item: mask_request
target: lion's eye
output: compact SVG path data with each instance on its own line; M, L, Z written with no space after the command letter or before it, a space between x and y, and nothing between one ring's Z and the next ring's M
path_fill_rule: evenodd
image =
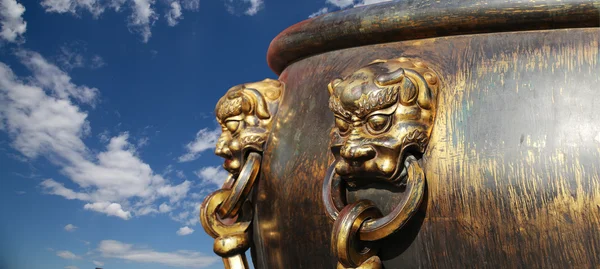
M336 117L335 122L336 126L342 134L348 131L349 127L349 123L344 120L341 119Z
M388 128L390 121L390 116L386 115L374 115L368 118L368 126L370 130L371 131L375 133L380 133L384 131Z
M233 120L225 122L225 125L230 132L233 133L238 129L239 125L239 121Z

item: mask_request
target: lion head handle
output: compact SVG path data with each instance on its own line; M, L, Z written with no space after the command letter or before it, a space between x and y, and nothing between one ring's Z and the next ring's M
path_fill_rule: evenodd
M423 154L427 145L435 117L437 91L440 83L436 74L423 63L404 58L389 60L377 60L342 79L335 79L328 86L330 95L329 106L335 117L335 127L332 131L331 150L338 161L335 167L336 173L352 186L361 183L368 183L374 180L402 184L406 174L406 168L403 161L409 154Z
M218 140L215 151L215 154L225 159L223 166L226 170L235 176L239 173L249 152L252 151L262 153L264 144L271 128L273 116L277 110L283 87L283 83L277 80L266 79L260 82L248 83L235 86L228 90L226 94L219 100L215 109L215 113L218 121L222 128L222 133Z

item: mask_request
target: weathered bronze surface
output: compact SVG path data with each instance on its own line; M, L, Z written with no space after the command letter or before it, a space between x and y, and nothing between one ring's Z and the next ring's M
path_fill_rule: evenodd
M244 153L240 144L242 134L233 135L236 123L227 124L224 116L219 118L230 153L219 145L216 152L230 160L225 166L232 174L219 194L207 209L221 225L245 230L216 232L220 225L206 231L234 249L245 246L238 234L248 234L254 268L596 268L600 263L600 118L600 10L600 1L552 1L474 0L428 1L415 0L393 2L342 11L311 19L288 28L272 41L267 62L279 76L280 99L269 103L278 107L263 124L263 143ZM249 191L232 200L231 205L251 199L251 216L238 208L239 217L223 220L219 218L237 211L219 207L234 190L247 190L244 183L233 187L240 178L253 153L260 156L260 170ZM216 253L234 253L215 247Z
M350 74L376 59L394 59L402 56L424 62L437 73L444 86L438 93L436 117L428 146L422 157L426 188L421 208L399 232L381 241L378 254L385 268L591 268L599 264L600 234L596 232L600 226L600 141L600 118L597 113L600 102L598 91L600 69L598 48L600 37L598 28L587 28L469 35L413 40L337 50L299 60L286 68L280 78L286 85L270 140L265 149L260 181L257 186L253 232L254 240L254 261L257 268L335 268L337 263L330 241L333 225L322 201L322 186L328 167L336 159L329 151L335 117L328 107L329 97L326 85L336 78ZM372 187L347 192L347 204L363 199L372 200L385 216L407 197L401 188L396 189L374 182Z
M418 209L422 200L425 187L424 174L415 156L421 157L426 148L435 118L436 98L440 83L437 75L422 62L402 57L394 60L377 60L351 74L343 79L334 79L328 86L330 95L329 106L335 117L335 127L332 131L331 150L335 158L334 164L328 169L323 187L323 201L326 211L334 222L332 234L332 241L333 252L341 265L350 268L363 268L363 263L375 256L378 243L373 241L381 240L395 233L407 223L410 218ZM392 188L400 186L404 188L405 201L395 206L391 213L384 217L371 200L361 200L350 205L346 204L346 188L359 188L378 181L389 184ZM366 266L380 266L375 261ZM337 175L341 179L332 179Z
M222 128L222 133L218 140L215 153L225 159L223 166L230 174L222 188L207 196L200 207L200 220L205 232L215 239L214 246L214 252L223 258L223 262L226 269L242 269L249 268L245 253L250 246L250 230L252 215L251 210L244 215L242 211L243 204L249 200L249 196L255 184L261 165L263 148L272 127L272 119L276 113L282 92L283 84L277 80L266 79L259 82L243 84L232 88L218 101L215 111L218 121Z

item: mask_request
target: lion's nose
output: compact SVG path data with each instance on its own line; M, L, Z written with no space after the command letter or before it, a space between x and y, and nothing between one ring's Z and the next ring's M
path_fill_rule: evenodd
M228 144L224 141L219 141L216 146L215 151L215 155L219 156L226 159L231 158L232 154L231 151L227 145Z
M364 162L374 158L376 154L375 149L371 146L365 145L347 144L340 149L340 153L341 157L350 162Z

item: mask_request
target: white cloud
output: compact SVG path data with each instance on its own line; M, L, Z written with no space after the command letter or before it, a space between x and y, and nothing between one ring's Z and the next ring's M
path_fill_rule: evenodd
M330 5L335 9L343 9L349 7L356 7L375 4L380 3L394 1L392 0L338 0L326 0L326 3ZM314 13L309 16L309 18L311 18L325 13L331 11L325 7Z
M72 13L73 15L77 15L77 12L81 10L86 10L92 14L96 18L105 11L106 6L97 0L44 0L40 3L44 8L46 12L61 13ZM114 8L115 10L119 10L124 1L108 1L110 7Z
M129 23L130 29L140 33L142 35L142 39L144 43L148 42L151 35L151 28L154 23L158 17L152 6L154 4L154 0L133 0L134 5L132 14L129 17Z
M162 203L159 207L159 212L164 213L168 212L172 210L172 207L171 207L165 203Z
M169 26L173 26L177 25L179 21L178 20L183 18L182 15L182 8L179 2L175 1L170 4L170 9L165 15L167 22Z
M102 67L106 65L106 64L102 57L98 55L94 55L91 60L90 67L90 68L95 69L101 68Z
M25 11L25 7L19 3L15 0L0 0L0 22L2 26L0 34L0 37L7 41L20 43L24 41L22 38L23 35L26 31L27 26L27 22L23 20L22 16Z
M105 263L98 261L94 260L92 261L94 265L99 266L103 266L104 264Z
M69 70L75 68L79 68L84 66L84 56L82 50L85 50L85 46L78 42L76 42L70 45L64 45L60 47L60 55L58 56L58 60L65 69Z
M327 7L323 7L325 8L322 8L316 12L311 14L310 16L309 14L309 18L313 18L314 17L319 16L328 12L328 8Z
M34 85L43 88L50 89L55 97L59 99L64 99L73 98L80 102L88 104L94 104L98 94L98 89L85 86L78 86L72 83L69 75L44 59L39 53L25 50L19 50L16 54L24 65L34 74L35 81ZM66 106L67 104L62 104Z
M89 210L91 210L99 212L104 213L110 216L116 216L121 218L127 220L131 217L131 213L129 211L125 211L123 210L121 205L117 203L102 202L99 202L95 203L89 203L84 205L84 209Z
M258 13L259 10L262 9L263 5L264 5L263 0L245 0L243 1L248 2L250 3L250 7L245 11L245 14L252 16Z
M56 255L64 259L74 260L77 259L81 259L80 257L69 251L65 250L61 251L57 251L56 254Z
M195 172L196 175L201 179L207 182L214 184L218 186L221 187L229 175L230 174L226 171L220 166L207 166L209 167L204 167Z
M201 152L211 149L215 148L217 140L221 133L221 128L217 128L212 130L208 128L205 128L198 131L194 140L186 145L187 152L183 155L178 158L179 162L187 162L192 161L198 158Z
M105 65L104 61L102 57L98 55L94 55L90 58L87 54L87 46L86 42L80 41L76 41L61 46L57 60L58 62L64 69L69 70L76 68L88 67L92 69L96 69L101 67Z
M363 0L358 2L353 6L355 7L367 5L376 4L378 3L389 2L393 0Z
M225 2L225 6L227 10L230 14L235 14L235 15L243 13L250 16L256 15L264 6L264 0L227 0L223 2Z
M339 8L344 8L354 4L354 0L326 0L326 3L328 3Z
M171 252L160 252L147 248L143 248L113 240L102 240L98 246L98 250L103 257L120 259L133 262L144 263L154 263L167 266L193 268L201 268L210 266L220 260L220 258L214 256L192 251L182 250Z
M75 231L78 227L72 224L67 224L64 228L64 230L70 232Z
M144 146L148 145L149 141L149 138L147 137L143 137L139 139L138 138L137 147L140 148Z
M86 201L91 199L89 195L85 193L78 193L72 190L67 188L61 183L57 182L52 179L45 179L40 185L51 194L62 196L67 199L72 200L74 199Z
M71 265L70 266L66 266L63 268L68 269L79 269L79 267Z
M61 172L73 182L72 187L51 179L44 180L41 185L46 192L70 199L75 199L88 202L83 208L126 219L132 217L131 212L136 212L162 198L167 198L172 203L184 199L192 183L187 180L175 186L160 175L155 174L148 164L144 163L137 155L135 147L128 142L128 133L123 133L110 139L105 151L94 154L83 142L83 137L91 133L86 113L74 101L91 104L97 100L98 89L73 84L69 75L48 62L36 52L20 51L17 54L26 67L32 71L33 77L25 83L15 76L10 67L0 62L0 127L12 137L12 146L23 155L31 159L43 156L61 168Z
M199 10L199 4L200 0L184 0L182 1L183 5L183 8L188 10L197 11Z
M188 235L193 233L194 231L194 229L190 228L187 226L183 227L181 227L176 233L177 235L182 236Z
M127 22L130 31L140 34L144 43L148 42L152 34L151 28L159 17L155 9L155 0L133 0L129 1L123 0L44 0L40 3L46 12L63 13L69 13L78 16L79 11L88 11L97 19L107 9L113 9L116 11L120 11L126 2L130 3L131 12L128 17ZM165 16L168 24L172 26L176 25L178 21L182 19L182 8L187 10L196 11L199 9L199 0L184 0L180 2L164 2L169 5L169 10Z

